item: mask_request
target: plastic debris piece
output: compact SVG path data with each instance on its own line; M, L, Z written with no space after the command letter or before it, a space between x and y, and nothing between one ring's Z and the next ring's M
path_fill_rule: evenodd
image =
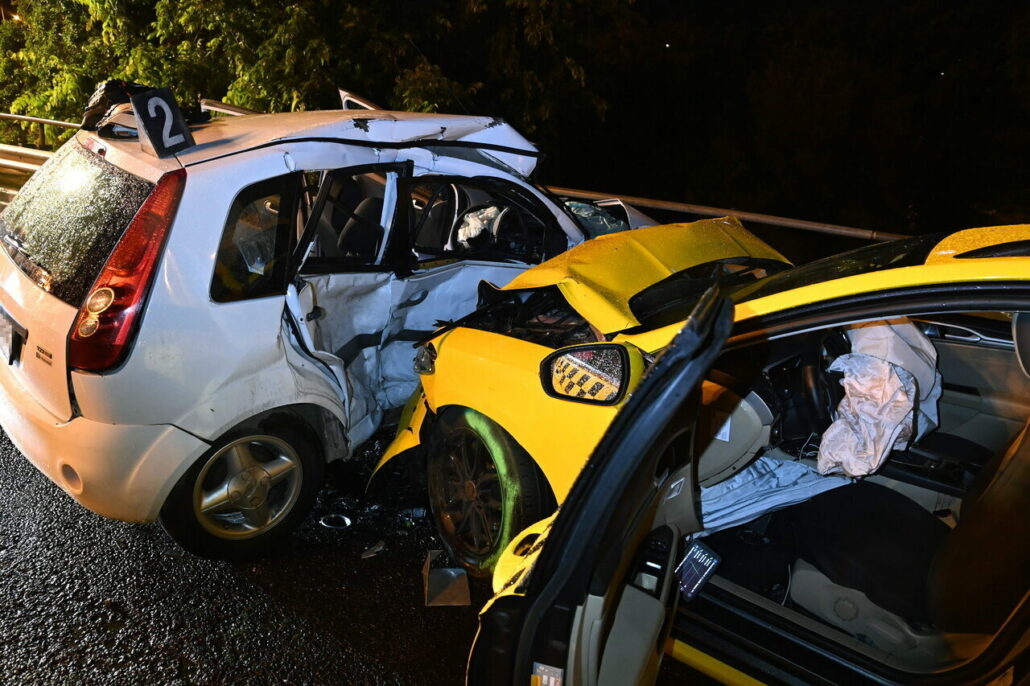
M403 513L409 517L415 519L420 519L426 517L426 508L420 507L410 508L404 510Z
M441 555L442 551L437 549L428 551L422 570L425 600L425 606L467 606L471 604L468 580L465 570L460 568L432 567L434 561Z
M351 519L344 515L336 513L323 516L320 520L320 524L324 527L331 529L344 529L350 527L352 523Z
M373 557L381 552L385 547L385 543L382 539L364 551L361 555L361 559L367 559Z

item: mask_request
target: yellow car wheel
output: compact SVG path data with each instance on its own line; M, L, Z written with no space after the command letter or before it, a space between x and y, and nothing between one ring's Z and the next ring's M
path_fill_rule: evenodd
M487 417L468 408L449 408L436 419L431 430L427 464L427 482L430 505L443 542L455 559L474 576L488 576L513 535L551 513L555 506L554 499L544 478L527 453L498 425Z

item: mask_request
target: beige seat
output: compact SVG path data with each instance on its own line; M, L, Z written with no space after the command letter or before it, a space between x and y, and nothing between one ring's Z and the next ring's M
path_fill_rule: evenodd
M894 656L900 667L928 671L977 654L1027 594L1030 577L1030 518L1026 516L1030 487L1030 421L1009 448L985 465L964 499L961 518L953 531L914 502L889 489L864 481L817 496L785 513L795 534L800 558L793 568L790 595L797 604L823 620Z

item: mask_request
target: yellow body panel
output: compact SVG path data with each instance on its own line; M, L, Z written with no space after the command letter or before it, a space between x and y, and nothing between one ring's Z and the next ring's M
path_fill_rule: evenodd
M979 228L960 231L948 236L937 245L926 260L926 264L950 263L954 264L962 260L955 260L955 256L980 248L1016 241L1025 241L1030 240L1030 225L1017 225ZM1018 257L1010 258L991 258L994 259L1027 259Z
M629 298L645 288L689 267L727 258L746 257L773 260L789 265L787 259L745 229L737 219L730 217L656 226L602 236L587 241L519 275L501 290L515 290L557 286L573 308L604 333L611 333L639 325L628 305Z
M1030 281L1030 257L1002 258L950 260L940 263L867 273L804 287L738 304L735 319L739 321L816 302L865 293L941 283L1006 281Z
M557 514L557 511L548 517L529 526L513 538L499 558L492 577L492 591L498 595L515 595L518 583L535 563L547 534ZM520 555L514 552L521 547L526 539L531 536L539 537Z
M428 409L425 399L425 395L420 385L409 399L402 411L399 421L397 434L380 459L373 471L373 475L387 462L401 453L416 447L420 444L420 434Z
M944 283L967 283L1001 281L1030 281L1030 258L1023 257L1002 258L949 260L930 265L922 265L861 274L799 288L740 303L735 306L735 323L751 318L776 313L818 302L868 293ZM618 335L612 340L629 343L651 354L663 349L683 326L682 321L668 326L633 335Z
M548 396L544 391L540 376L540 364L553 349L499 334L471 329L460 328L442 335L435 343L439 349L435 373L421 376L427 401L434 414L451 405L468 407L484 413L507 431L534 459L542 470L559 502L563 500L582 467L585 457L590 454L625 401L607 406L569 401ZM630 349L631 372L628 386L633 389L643 372L643 363L639 353ZM540 418L546 418L546 427L540 425Z
M759 681L740 671L695 648L675 639L669 639L666 648L666 653L676 659L722 684L733 686L763 686L764 682Z

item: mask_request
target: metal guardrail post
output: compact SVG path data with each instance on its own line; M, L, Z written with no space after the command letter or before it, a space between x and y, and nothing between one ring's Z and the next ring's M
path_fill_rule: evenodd
M220 100L206 99L200 99L199 103L202 110L212 112L234 116L239 116L251 114L259 114L259 112L245 108L225 103Z

